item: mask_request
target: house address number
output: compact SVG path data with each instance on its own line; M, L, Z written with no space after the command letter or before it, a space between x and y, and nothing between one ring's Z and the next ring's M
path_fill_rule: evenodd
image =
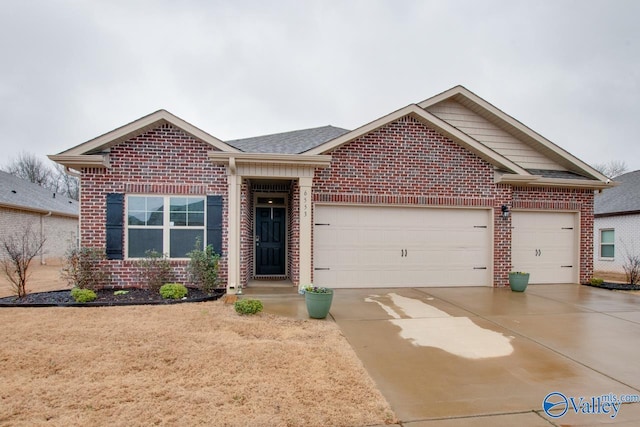
M306 217L308 216L308 190L305 189L303 193L303 216Z

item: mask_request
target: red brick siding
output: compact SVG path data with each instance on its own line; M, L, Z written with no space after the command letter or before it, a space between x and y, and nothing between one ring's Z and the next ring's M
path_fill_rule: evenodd
M314 202L370 204L444 206L452 207L475 206L493 207L494 211L494 285L506 287L511 266L511 218L501 218L501 207L504 203L513 208L525 202L551 210L577 209L581 211L581 281L592 274L591 253L592 239L591 234L593 219L593 195L591 191L548 189L513 189L507 185L495 185L494 180L494 167L441 134L411 117L406 116L338 148L331 152L332 160L330 168L316 171L314 182Z
M298 181L293 181L289 195L289 206L288 253L289 251L288 268L289 276L293 284L297 286L299 283L300 273L299 269L300 249L299 241L300 221L299 210L300 212L300 198Z
M241 188L241 220L240 225L241 229L240 248L240 283L242 287L246 287L250 278L253 274L253 266L254 234L253 195L250 189L250 185L246 179L244 179Z
M109 154L110 167L106 169L86 168L82 170L81 186L81 246L87 247L105 248L105 236L106 193L177 195L223 195L223 256L221 260L221 274L222 284L226 283L227 221L227 180L224 166L211 164L206 153L214 148L199 141L172 126L166 124L112 147ZM112 273L111 286L116 287L141 286L138 269L134 260L111 260L105 262ZM189 283L185 268L187 263L183 261L171 261L179 282Z

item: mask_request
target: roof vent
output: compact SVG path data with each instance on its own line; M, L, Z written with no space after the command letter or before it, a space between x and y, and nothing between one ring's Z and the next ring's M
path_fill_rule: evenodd
M57 197L56 196L56 193L53 193L53 198Z
M17 191L16 190L12 190L10 191L14 194L17 194Z

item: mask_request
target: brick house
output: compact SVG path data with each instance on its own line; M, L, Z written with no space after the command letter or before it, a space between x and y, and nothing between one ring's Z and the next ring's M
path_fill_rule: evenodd
M532 283L577 283L589 281L593 268L593 191L611 186L605 176L463 87L458 86L417 104L411 104L352 131L331 126L224 142L165 111L159 111L49 158L81 173L81 245L106 248L115 286L136 284L135 260L150 248L167 254L182 280L187 282L185 257L198 237L222 254L221 272L228 289L258 280L290 280L293 285L313 284L339 287L448 286L505 286L509 270L530 271Z
M38 185L0 170L0 240L10 236L15 233L21 233L28 228L40 238L44 238L45 242L41 252L35 260L42 264L61 265L66 251L77 244L79 205L77 201L53 192Z

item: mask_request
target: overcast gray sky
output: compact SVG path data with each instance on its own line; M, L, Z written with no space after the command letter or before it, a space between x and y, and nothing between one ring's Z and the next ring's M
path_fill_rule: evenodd
M461 84L589 164L624 159L631 170L640 169L640 142L637 131L640 118L640 0L466 1L330 1L247 1L149 0L97 1L16 0L0 2L0 49L0 142L3 166L22 150L42 156L62 151L163 108L222 140L328 125L353 129L411 103L415 103Z

